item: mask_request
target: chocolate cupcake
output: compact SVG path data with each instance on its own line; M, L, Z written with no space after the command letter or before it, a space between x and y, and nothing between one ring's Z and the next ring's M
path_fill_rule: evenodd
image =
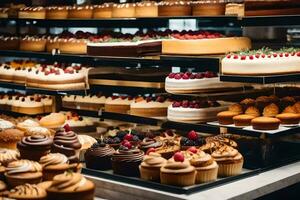
M79 154L81 147L81 145L78 139L78 138L77 134L72 131L70 131L66 132L64 129L60 129L60 130L56 132L54 138L52 148L52 152L55 153L60 153L66 155L68 158L70 163L75 163L79 162Z
M91 148L88 149L84 155L86 164L87 169L88 168L100 170L107 170L112 168L111 161L112 156L115 152L114 148L102 142L98 142L94 144L93 144Z
M46 136L42 135L34 135L36 136L23 137L21 141L17 143L17 147L20 152L21 159L28 159L36 161L39 161L41 157L49 153L50 153L52 142L53 144L53 140L50 138Z
M145 152L147 152L148 149L153 148L157 148L161 147L163 143L159 140L157 140L153 138L147 138L149 137L145 138L144 138L140 144L140 149L144 151Z
M121 145L119 149L113 154L112 159L111 158L113 171L116 174L127 176L139 177L140 175L139 170L139 166L141 163L143 159L144 154L143 151L131 146L130 143L126 143L122 145Z

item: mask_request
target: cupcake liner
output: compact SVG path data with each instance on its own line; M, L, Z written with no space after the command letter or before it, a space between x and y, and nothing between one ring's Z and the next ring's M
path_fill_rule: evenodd
M151 181L155 181L159 182L160 180L160 168L158 167L147 168L140 166L139 165L140 174L142 179Z
M194 185L195 183L196 175L196 171L191 171L193 172L183 173L165 173L161 172L160 175L161 183L164 184L178 186L187 186Z
M6 180L8 184L11 188L13 188L19 185L23 185L27 183L32 184L36 184L41 182L42 180L42 173L39 174L41 175L33 178L32 178L12 177L14 176L6 176Z
M200 168L201 169L197 168L199 169L196 168L197 172L196 177L196 184L208 182L215 181L217 179L218 171L218 167L214 167L216 168L206 169L204 170Z
M242 171L243 164L243 160L241 160L241 161L233 163L225 163L227 164L218 163L219 167L218 174L219 177L224 177L237 175L241 173Z

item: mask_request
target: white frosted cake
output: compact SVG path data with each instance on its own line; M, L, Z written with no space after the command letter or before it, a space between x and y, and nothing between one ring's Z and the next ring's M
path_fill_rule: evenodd
M225 57L222 61L222 73L230 75L249 75L253 76L258 75L265 75L295 73L300 73L300 50L289 48L291 49L282 49L278 51L274 51L267 49L263 49L255 51L245 52L241 52L237 54L230 54Z

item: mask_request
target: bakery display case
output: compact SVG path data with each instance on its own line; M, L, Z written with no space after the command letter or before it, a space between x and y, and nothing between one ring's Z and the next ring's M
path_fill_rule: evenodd
M0 181L5 187L0 189L0 196L18 199L24 189L37 192L32 197L52 199L91 199L95 198L118 199L120 194L126 199L195 199L201 197L213 198L224 192L222 188L234 187L243 182L268 179L270 185L275 185L281 181L287 183L281 187L268 188L258 183L252 191L224 191L227 198L246 198L262 196L298 182L300 175L295 168L299 165L300 106L299 102L300 52L293 40L276 42L277 48L272 45L272 41L257 41L245 27L281 27L285 29L300 26L299 3L291 0L284 4L278 0L272 0L273 5L256 1L164 1L159 3L148 1L133 3L106 3L99 5L40 6L20 7L12 5L0 10L0 23L2 35L0 39L0 155L11 155L11 160L0 160L0 174L6 177L6 181ZM196 27L186 26L179 30L172 28L172 23L187 22L192 20ZM33 170L27 173L16 171L24 165ZM289 178L279 173L282 168L292 173ZM275 177L264 177L275 171L279 174ZM63 181L72 181L72 186L64 186ZM138 31L126 32L126 28L138 28ZM86 28L95 28L90 32L85 32ZM262 190L261 194L255 193L256 189ZM61 32L56 28L64 28Z

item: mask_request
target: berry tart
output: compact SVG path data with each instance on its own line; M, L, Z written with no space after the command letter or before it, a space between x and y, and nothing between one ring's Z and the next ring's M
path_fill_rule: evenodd
M181 137L180 143L181 149L182 150L186 150L190 148L190 147L194 147L198 148L204 144L205 144L205 140L204 138L199 136L198 133L193 130L189 132L188 131L187 137Z
M104 109L106 112L110 112L121 113L126 114L130 112L130 106L133 101L134 103L134 98L133 98L129 96L110 96L112 97L108 97L105 102Z
M27 51L40 52L45 51L46 47L46 44L47 40L45 38L37 36L26 36L20 40L20 50L23 51Z
M66 119L65 125L68 125L71 129L72 130L76 132L81 133L95 132L96 130L96 125L95 127L94 121L86 117L79 116L77 113L73 112L68 112L64 114L67 116L66 117L67 121Z
M46 7L46 19L67 19L68 17L68 13L69 7L67 6L49 6L51 7Z
M68 14L68 18L83 19L91 19L93 15L93 6L85 5L87 6L76 6L70 7Z
M300 49L290 48L284 48L280 50L276 51L269 49L265 48L263 49L246 52L241 52L234 54L228 54L222 61L222 74L239 75L249 75L253 76L270 75L282 74L295 73L300 73Z
M130 104L130 114L132 115L148 117L163 117L167 116L167 110L169 105L172 104L172 101L162 96L159 96L155 98L153 97L149 97L145 98L141 97L135 99L135 101Z
M225 14L225 10L226 4L225 0L208 0L204 1L194 1L190 4L192 4L192 15L195 16L216 16L223 15Z
M193 73L189 72L183 73L170 73L168 77L166 77L165 82L165 90L170 93L177 94L193 93L206 92L221 91L228 90L234 88L241 88L243 84L235 83L231 83L221 82L219 79L218 74L211 72L206 71L208 72L198 73Z
M46 11L44 7L24 7L19 9L18 17L20 18L27 19L45 19L46 15Z
M158 4L156 2L152 1L144 1L136 3L135 12L135 16L136 18L149 17L158 17Z
M197 101L199 100L189 101L185 100L183 101L177 101L168 107L168 114L167 116L168 120L173 121L183 122L194 123L207 122L216 120L218 112L224 111L228 109L228 105L224 102L218 103L220 102L212 101Z
M133 3L122 3L120 4L114 4L112 10L112 17L115 18L134 18L135 16L135 4Z
M171 34L171 39L162 41L162 53L165 54L191 55L219 54L223 54L225 53L238 51L247 50L251 48L251 42L249 38L245 37L227 37L219 33L213 33L205 31L183 31L180 33L175 33Z
M158 15L161 16L190 16L191 14L191 6L189 1L161 1L158 5Z
M112 18L112 12L113 4L111 3L105 3L101 5L94 5L93 14L93 18L97 19L98 17L98 19L105 18Z

